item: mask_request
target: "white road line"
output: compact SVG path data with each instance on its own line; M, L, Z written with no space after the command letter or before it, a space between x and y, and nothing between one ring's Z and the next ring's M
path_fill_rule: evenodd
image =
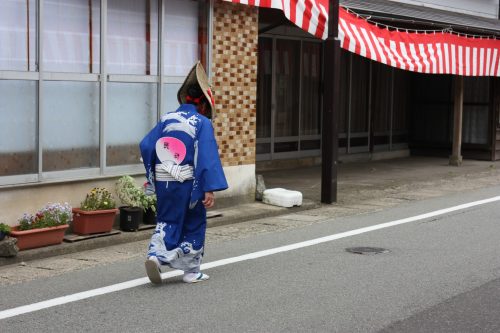
M417 221L489 203L500 201L500 196L472 202L443 209L415 216L371 226L327 236L271 249L265 250L207 263L201 265L201 269L204 270L230 264L259 258L327 242L399 225ZM60 305L132 288L150 283L148 278L140 278L121 283L77 293L10 309L0 311L0 320ZM162 279L168 279L173 277L183 275L182 271L177 270L168 272L162 274Z

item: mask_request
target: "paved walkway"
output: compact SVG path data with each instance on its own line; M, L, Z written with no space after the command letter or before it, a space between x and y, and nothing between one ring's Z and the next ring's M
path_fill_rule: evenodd
M468 179L472 180L477 178L486 179L500 175L500 162L465 160L461 167L448 166L448 159L423 157L409 157L405 158L368 162L340 163L338 173L338 199L337 204L360 202L372 198L383 196L392 196L396 193L406 192L408 189L416 187L420 188L429 187L438 190L445 184L455 183L459 184ZM306 199L319 202L321 189L321 168L318 166L306 168L263 172L267 188L282 187L301 191ZM412 193L407 193L408 198L412 197Z
M338 202L332 205L323 205L319 204L321 181L319 167L262 172L267 188L280 187L302 191L304 198L303 206L289 209L271 206L258 202L240 205L218 210L223 215L209 219L209 227L207 231L207 246L212 243L226 240L243 238L255 234L290 229L337 218L373 212L413 200L420 200L500 184L500 163L492 162L466 160L461 167L448 166L448 159L437 158L411 157L406 158L372 162L341 164L339 168L338 180ZM31 250L23 251L14 259L0 258L0 283L14 283L34 278L38 276L48 276L64 272L126 259L143 256L152 230L146 230L73 243L64 243L60 245Z

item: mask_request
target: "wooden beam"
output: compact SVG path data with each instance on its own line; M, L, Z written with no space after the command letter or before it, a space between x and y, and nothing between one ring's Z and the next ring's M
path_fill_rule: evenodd
M89 39L89 73L92 74L93 72L93 27L92 14L93 16L92 9L92 0L88 0L88 19Z
M490 94L491 92L490 101L490 118L491 142L491 160L496 162L497 158L497 150L500 150L499 140L497 140L497 133L500 133L500 125L499 127L500 119L499 120L500 112L500 78L496 77L490 77Z
M498 121L497 119L497 115L495 107L495 81L493 77L488 79L489 83L490 99L488 116L489 132L490 142L489 146L491 150L491 161L495 161L496 157L496 125Z
M321 196L321 202L329 204L337 201L337 177L338 155L338 120L340 88L340 42L338 39L338 26L339 0L329 0L328 39L324 42L323 53L323 104L322 143L322 163Z
M464 87L464 80L462 76L455 76L454 83L454 119L453 142L453 147L452 154L450 158L449 164L455 166L460 166L462 163L461 147L462 141L462 129L463 109Z

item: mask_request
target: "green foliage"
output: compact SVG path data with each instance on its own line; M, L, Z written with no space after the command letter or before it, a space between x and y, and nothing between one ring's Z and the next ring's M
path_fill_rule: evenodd
M122 203L128 206L133 207L142 207L142 201L144 193L140 187L136 184L134 179L130 176L123 176L119 178L116 184L116 191L119 198Z
M116 208L116 204L110 191L105 188L93 188L86 196L85 200L81 204L80 209L87 211L92 211L101 210L112 209Z
M10 226L7 225L3 223L0 223L0 232L3 232L5 234L9 234L11 230Z
M67 224L72 220L72 207L67 203L62 204L58 203L50 203L42 208L34 215L26 213L18 220L19 224L18 230L27 230L58 226L62 225Z
M143 193L142 195L141 202L141 207L145 210L149 209L148 208L152 209L152 211L156 213L156 209L157 199L156 195L149 195L149 196Z
M156 195L148 196L145 194L143 189L137 185L134 179L130 176L123 176L116 182L116 191L119 198L122 203L128 206L135 207L140 207L144 210L151 208L156 213Z

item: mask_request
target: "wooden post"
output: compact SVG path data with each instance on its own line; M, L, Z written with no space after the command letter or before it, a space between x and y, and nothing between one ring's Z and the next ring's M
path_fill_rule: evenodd
M490 143L491 151L491 161L496 161L496 131L498 122L495 102L496 98L495 93L495 82L494 78L489 78L490 94L490 99L488 117Z
M463 108L464 86L464 81L462 76L455 76L454 83L454 119L453 142L453 149L452 154L450 157L449 164L455 166L460 166L462 163L461 149L462 139L462 128Z
M337 175L338 153L338 121L340 86L340 42L338 39L338 30L339 0L329 0L328 39L324 42L323 55L323 75L324 79L323 90L323 104L322 145L321 202L329 204L337 201Z
M491 125L490 127L491 133L491 161L497 161L497 150L500 151L499 141L497 138L497 133L500 134L500 118L499 120L500 112L500 78L496 77L491 77L490 80L490 117L489 117Z

